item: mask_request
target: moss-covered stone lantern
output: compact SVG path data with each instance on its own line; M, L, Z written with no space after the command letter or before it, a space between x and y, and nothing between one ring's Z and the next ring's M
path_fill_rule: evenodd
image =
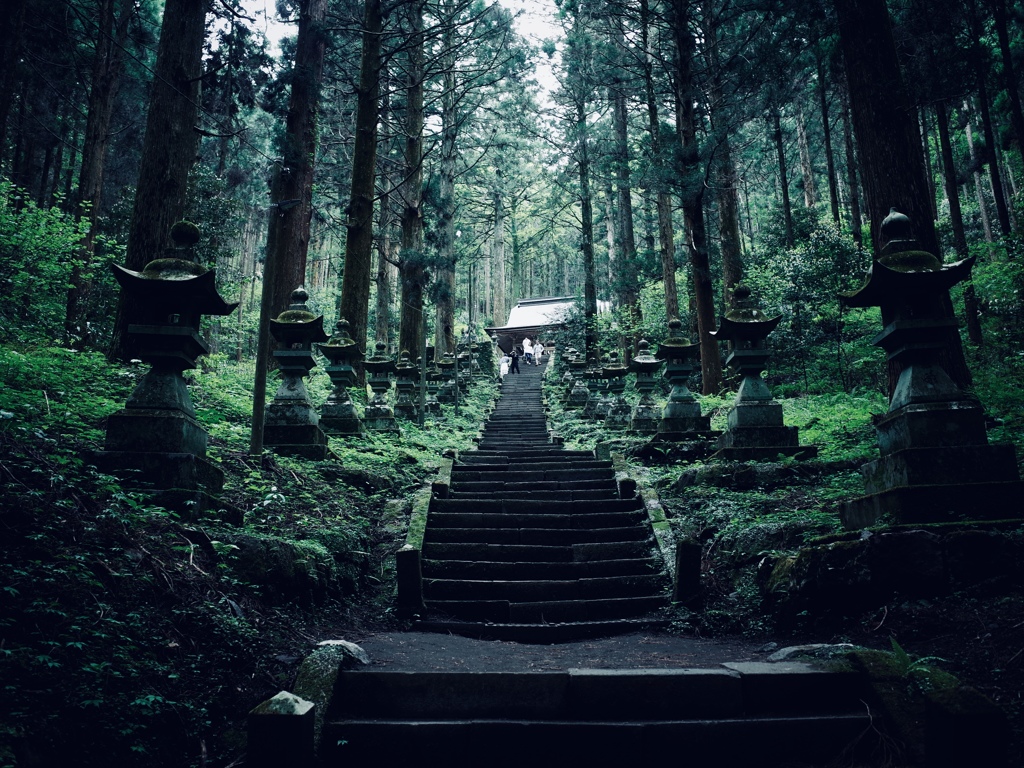
M301 287L292 292L290 306L276 318L270 320L270 334L279 346L272 353L278 365L280 384L266 411L264 433L264 445L282 455L299 456L313 460L325 460L329 454L326 435L319 423L319 415L313 406L304 381L316 364L313 352L313 344L329 341L323 326L323 316L314 314L307 306L308 293Z
M395 416L411 420L417 420L419 411L418 406L417 388L420 372L419 366L412 362L408 351L403 350L395 369L396 381L396 399L394 407Z
M567 409L581 409L585 408L591 396L586 379L587 361L581 354L568 358L568 367L571 372L571 379L570 388L564 401Z
M373 394L364 412L363 423L368 430L399 433L400 429L395 419L394 412L387 402L387 394L391 385L391 374L395 372L396 365L394 360L386 354L388 346L383 342L377 342L375 346L375 354L364 361L364 368L371 374L368 383Z
M659 439L676 441L691 440L708 436L711 432L709 416L702 416L700 404L688 388L688 380L698 363L700 346L681 335L682 323L677 319L671 319L668 324L669 336L659 344L657 358L667 361L663 376L669 381L670 391L657 431Z
M629 428L630 422L631 409L624 396L626 385L625 377L631 369L622 362L618 351L613 351L609 354L607 363L603 367L603 372L607 382L607 409L605 413L604 424L606 429L615 430L625 430Z
M968 278L974 259L945 265L933 254L922 250L913 235L911 221L894 209L880 226L884 246L871 267L862 288L839 298L850 307L880 306L884 328L872 341L886 351L891 374L895 372L888 412L875 423L881 458L861 467L867 495L845 504L840 514L845 526L852 529L871 525L887 514L898 523L935 522L968 518L986 520L1021 517L1020 500L1024 486L1020 479L1013 445L988 444L983 411L978 401L961 390L944 367L955 322L945 311L950 287Z
M761 310L748 287L741 285L735 289L735 307L720 319L719 328L710 335L729 342L729 352L726 362L741 379L735 401L727 416L727 431L718 438L718 451L713 458L740 460L770 460L781 456L809 459L817 454L815 447L799 445L797 428L784 426L782 405L773 399L770 389L761 374L766 369L770 354L766 340L781 320L781 316L769 317Z
M641 339L638 343L638 354L632 359L630 367L636 374L635 387L641 398L631 412L629 426L631 431L643 434L656 433L661 416L661 412L657 407L652 395L657 383L654 378L655 373L665 362L650 354L650 343L645 339Z
M241 515L214 500L223 487L223 472L206 458L207 432L199 423L182 372L196 367L197 359L210 351L199 334L202 315L226 316L238 306L227 302L217 293L215 272L192 261L192 248L200 236L196 225L181 221L171 231L173 246L138 272L113 264L113 272L125 295L129 311L128 340L134 356L151 366L129 397L124 408L108 417L104 450L96 456L101 468L122 478L125 485L152 490L159 504L189 516L220 506L231 518Z
M350 337L350 324L345 318L337 320L335 332L326 344L317 344L317 348L329 363L325 368L334 388L321 408L320 425L327 434L338 435L360 434L365 430L349 393L349 389L357 384L355 365L364 357L358 343Z

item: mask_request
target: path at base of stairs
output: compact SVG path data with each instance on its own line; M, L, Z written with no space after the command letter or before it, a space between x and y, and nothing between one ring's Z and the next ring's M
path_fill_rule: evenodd
M524 644L506 641L473 639L454 635L414 632L388 632L359 637L351 636L345 638L357 643L368 653L374 668L409 672L434 671L504 672L565 670L575 668L610 669L712 668L727 662L764 660L763 641L721 640L686 637L657 633L639 633L548 645Z

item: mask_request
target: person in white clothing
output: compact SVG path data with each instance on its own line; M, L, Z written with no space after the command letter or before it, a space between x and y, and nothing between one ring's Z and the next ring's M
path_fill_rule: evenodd
M511 358L505 353L500 360L500 374L502 381L509 371L509 367L511 363Z
M524 361L526 365L530 365L533 360L533 347L530 339L525 337L522 344L524 355Z

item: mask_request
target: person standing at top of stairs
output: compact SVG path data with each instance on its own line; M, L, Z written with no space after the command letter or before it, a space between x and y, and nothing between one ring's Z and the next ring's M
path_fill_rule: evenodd
M533 363L533 346L530 339L528 337L523 339L524 364L529 365Z

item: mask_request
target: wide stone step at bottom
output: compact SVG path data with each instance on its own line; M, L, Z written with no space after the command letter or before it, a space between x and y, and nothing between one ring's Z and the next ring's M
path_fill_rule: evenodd
M424 576L424 596L427 601L444 600L500 600L512 602L571 601L654 596L665 589L666 583L661 574L606 576L577 579L484 580L457 578L440 579Z
M583 578L655 574L662 573L663 562L653 557L577 562L510 562L463 560L425 560L422 564L424 577L430 579L449 579L453 578L472 579L515 580L540 579L579 579Z
M559 622L596 621L623 618L636 618L667 607L668 601L667 597L659 595L599 599L541 600L526 602L513 602L506 600L424 600L428 610L466 620L480 620L502 623Z
M566 563L632 559L650 557L654 552L654 543L650 539L643 541L581 543L564 546L555 546L548 544L497 544L482 542L441 542L425 541L422 552L424 558L436 560L479 560L489 562L562 562Z

